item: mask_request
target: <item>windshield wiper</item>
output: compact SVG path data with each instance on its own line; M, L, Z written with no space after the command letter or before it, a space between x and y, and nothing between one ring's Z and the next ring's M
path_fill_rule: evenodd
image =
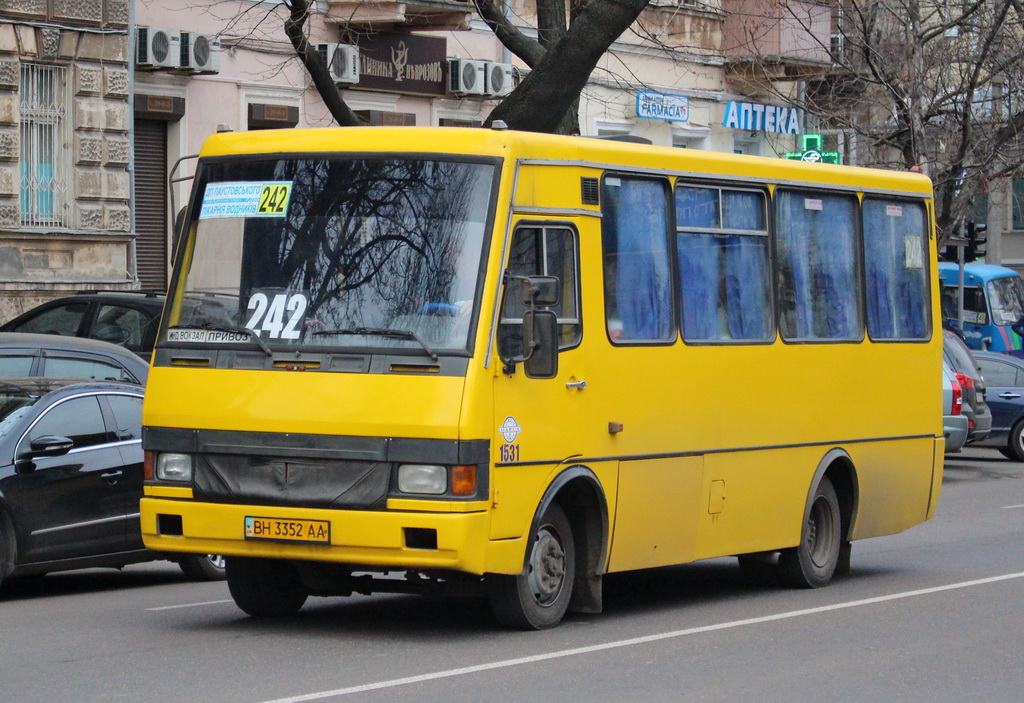
M333 335L373 335L406 339L414 341L419 344L430 357L432 361L438 361L438 355L417 335L413 331L384 328L357 327L353 328L320 330L312 332L312 336Z
M201 329L205 330L240 334L248 336L255 341L262 351L269 357L273 357L273 352L267 343L254 331L246 327L226 325L215 325L208 323L197 325L171 325L168 329Z

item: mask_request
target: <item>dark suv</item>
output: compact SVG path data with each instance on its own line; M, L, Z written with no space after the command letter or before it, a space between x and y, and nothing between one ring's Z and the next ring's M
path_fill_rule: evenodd
M44 303L0 326L1 332L28 332L90 338L118 344L148 359L152 351L165 298L163 292L141 290L137 291L86 291Z
M963 413L969 418L969 425L967 443L982 441L990 434L992 426L992 414L987 403L985 382L979 367L971 351L960 337L947 330L943 330L944 346L944 357L957 376L963 390Z

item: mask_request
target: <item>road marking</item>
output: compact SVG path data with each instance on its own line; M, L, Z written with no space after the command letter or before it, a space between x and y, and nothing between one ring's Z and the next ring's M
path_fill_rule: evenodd
M1015 509L1024 508L1024 503L1019 505L1002 506L1002 509Z
M205 606L219 604L229 603L234 602L230 599L223 600L220 600L167 606L149 608L145 609L150 612L162 611L175 609L195 607Z
M717 624L679 630L536 655L498 661L489 663L372 683L272 700L264 703L299 703L401 686L528 664L547 661L678 638L698 634L772 622L810 615L835 611L994 583L1008 580L1024 578L1024 572L1003 575L836 604Z

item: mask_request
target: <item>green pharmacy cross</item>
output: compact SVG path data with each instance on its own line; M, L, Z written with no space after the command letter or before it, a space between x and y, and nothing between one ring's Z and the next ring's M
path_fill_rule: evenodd
M824 139L823 135L817 134L805 134L801 135L802 151L796 152L786 152L786 158L789 159L823 163L840 164L840 152L824 152Z

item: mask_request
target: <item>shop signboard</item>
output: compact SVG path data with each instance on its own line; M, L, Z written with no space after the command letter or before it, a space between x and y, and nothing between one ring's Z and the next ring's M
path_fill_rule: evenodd
M401 33L375 32L357 38L360 65L359 82L347 89L399 93L413 95L442 96L446 94L445 78L446 68L446 38Z
M638 91L636 99L636 113L638 117L642 118L681 122L687 122L689 117L689 98L683 95L667 94L651 91Z

